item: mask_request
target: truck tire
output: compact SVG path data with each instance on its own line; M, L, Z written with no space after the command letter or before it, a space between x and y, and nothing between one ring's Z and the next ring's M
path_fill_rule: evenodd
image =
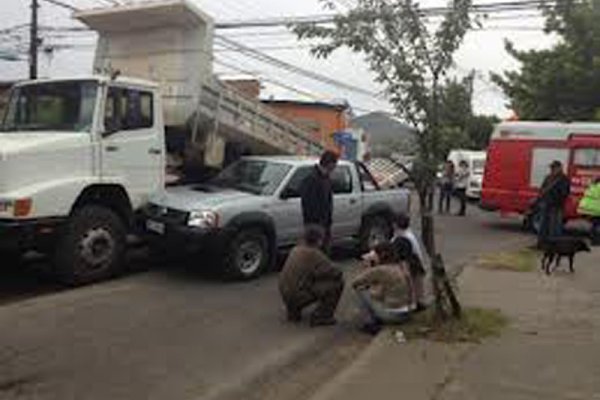
M237 232L225 249L224 265L226 277L237 280L249 280L258 277L270 264L272 256L267 235L261 229L251 228L246 228Z
M117 214L108 208L94 205L88 205L76 210L70 218L60 238L56 251L55 259L58 276L61 282L69 285L76 286L95 282L109 278L120 271L126 248L126 229L124 224Z
M393 230L391 221L383 215L375 215L375 216L364 217L363 223L361 227L359 241L360 239L360 247L362 252L368 252L377 242L390 240L392 236Z

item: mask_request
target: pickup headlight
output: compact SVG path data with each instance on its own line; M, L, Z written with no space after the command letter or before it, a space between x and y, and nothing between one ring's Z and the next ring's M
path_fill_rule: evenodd
M218 213L211 211L192 211L189 216L188 221L188 226L207 229L210 228L217 228L219 225L219 217Z
M0 200L0 213L8 213L15 217L25 217L29 215L32 209L32 200L28 198L23 199L9 200Z

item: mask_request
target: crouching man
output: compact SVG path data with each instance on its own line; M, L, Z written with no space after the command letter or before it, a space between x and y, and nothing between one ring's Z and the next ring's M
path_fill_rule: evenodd
M314 225L310 225L305 228L304 240L291 251L279 276L279 287L282 298L287 310L288 321L297 322L301 321L303 309L316 303L316 307L310 317L310 326L332 325L336 323L334 315L344 287L343 275L320 249L326 234L322 227Z
M356 277L352 283L353 288L355 289L366 318L367 319L361 330L371 334L377 334L384 324L395 324L404 322L416 308L416 302L414 289L411 279L409 269L405 262L397 260L393 246L386 241L375 246L373 251L363 257L366 263L365 271Z

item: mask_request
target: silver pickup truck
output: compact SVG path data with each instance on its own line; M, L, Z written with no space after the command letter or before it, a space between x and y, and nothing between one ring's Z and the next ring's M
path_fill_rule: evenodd
M246 157L228 167L208 183L171 188L153 197L144 211L144 226L154 246L172 251L209 250L218 254L223 261L224 272L231 277L239 279L249 279L257 276L272 265L278 250L294 245L303 234L303 224L299 189L301 183L316 165L317 159L294 157ZM334 241L349 238L356 238L364 249L374 242L390 236L392 231L392 219L395 214L409 211L410 197L408 189L381 190L364 165L341 160L332 176L334 199L332 237Z

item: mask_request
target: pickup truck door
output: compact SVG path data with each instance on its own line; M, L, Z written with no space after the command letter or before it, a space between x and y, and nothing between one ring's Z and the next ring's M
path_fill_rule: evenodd
M279 244L284 246L294 244L303 236L303 220L300 195L300 187L303 181L311 172L314 167L310 166L297 168L286 183L271 208L271 212L275 222Z
M332 233L334 238L338 238L348 237L357 234L360 228L362 209L362 193L357 180L352 172L351 165L339 165L334 171L331 177L334 196L333 219Z
M104 117L104 134L101 140L101 168L102 178L110 182L122 182L128 191L134 208L147 201L149 195L159 190L163 183L164 178L164 141L160 133L162 128L157 126L155 115L160 112L156 107L152 92L141 90L111 86L107 90Z

